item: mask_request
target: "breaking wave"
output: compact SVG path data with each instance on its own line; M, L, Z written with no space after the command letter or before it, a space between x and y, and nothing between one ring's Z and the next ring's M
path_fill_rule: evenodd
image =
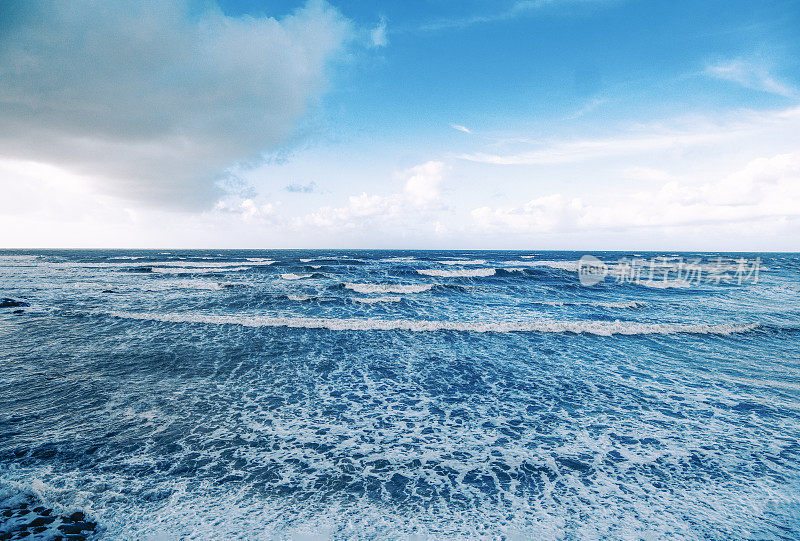
M691 324L669 323L644 323L625 321L554 321L542 320L526 322L476 322L454 321L364 319L348 318L314 318L222 315L171 313L128 312L113 311L107 313L118 318L180 323L225 324L252 327L279 327L357 331L376 330L402 330L419 332L442 331L485 332L507 333L514 332L527 332L588 334L604 336L620 335L677 334L707 334L726 335L751 331L759 324Z
M417 272L423 275L438 277L486 277L496 275L496 269L492 268L481 268L479 269L445 270L437 269L418 269Z
M384 284L362 283L345 283L344 288L363 294L394 293L419 293L427 291L433 288L433 284Z
M449 265L481 265L486 263L486 260L482 259L475 259L473 260L443 260L439 261L440 264Z

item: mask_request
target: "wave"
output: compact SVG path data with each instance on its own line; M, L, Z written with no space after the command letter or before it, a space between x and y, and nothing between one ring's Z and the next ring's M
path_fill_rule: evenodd
M403 298L399 296L381 296L379 297L351 297L351 300L362 303L372 304L376 303L393 302L400 302Z
M261 264L264 265L271 265L275 263L276 263L276 261L265 258L246 258L248 262Z
M286 294L286 298L293 301L302 302L316 299L318 297L311 295Z
M234 316L201 314L130 312L111 311L106 313L112 316L127 319L180 323L190 323L239 325L249 327L279 327L357 331L370 330L402 330L418 332L445 331L508 333L515 332L527 332L585 334L604 336L621 335L715 334L722 335L747 332L757 328L759 324L691 324L669 323L643 323L627 321L598 321L594 320L572 321L556 321L542 320L526 322L477 322L422 320L349 319L341 318L308 318L253 316Z
M453 271L437 269L418 269L417 272L423 275L439 277L485 277L492 276L496 273L496 269L492 268L483 268L479 269L474 269L452 270Z
M486 263L486 260L480 259L476 259L474 260L447 260L437 261L441 264L448 265L481 265Z
M691 282L684 280L650 280L646 281L631 282L636 284L651 288L659 289L678 288L686 288L691 287Z
M546 305L551 306L584 306L610 308L631 309L645 307L647 303L640 301L623 301L615 302L611 301L607 302L577 301L531 301L532 304Z
M545 260L540 261L510 261L507 263L513 263L516 265L523 265L529 267L545 267L573 272L578 272L579 268L579 261L567 261Z
M383 293L419 293L430 290L434 284L383 284L361 283L345 283L344 286L346 288L362 294Z
M150 272L154 272L164 274L201 274L214 273L235 272L248 270L252 267L248 266L241 266L235 267L231 266L219 267L204 267L152 267ZM149 272L147 271L138 271L141 272Z
M313 261L315 260L312 258L300 258L299 261L305 263L307 263Z
M280 275L282 279L291 280L296 280L301 279L310 278L314 275L312 274L303 274L289 273L285 273Z

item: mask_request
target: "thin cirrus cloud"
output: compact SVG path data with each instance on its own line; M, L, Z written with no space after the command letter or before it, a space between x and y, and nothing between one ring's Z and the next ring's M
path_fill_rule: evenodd
M713 124L705 120L691 118L668 125L657 125L645 131L640 130L635 133L622 133L616 137L559 141L547 143L531 143L532 149L508 153L494 152L476 152L452 156L470 162L498 165L559 165L627 157L635 155L657 155L669 151L677 151L724 143L741 145L748 140L759 141L767 134L773 133L794 134L800 124L800 107L761 113L742 113ZM797 136L789 135L793 140Z
M166 207L208 208L220 194L217 183L236 163L258 163L262 153L286 142L292 135L299 119L326 88L325 68L342 50L352 33L351 23L324 1L314 0L279 20L267 17L229 17L213 6L198 14L188 0L173 2L93 2L86 0L31 1L16 3L7 11L0 42L0 158L47 163L90 178L103 193Z
M746 88L790 98L799 96L797 89L773 76L761 63L746 61L742 59L735 59L730 61L712 64L706 67L704 74L714 78L736 83Z
M426 23L418 28L422 31L432 31L463 28L469 27L474 25L505 21L518 18L551 6L566 5L576 5L607 4L619 0L516 0L494 11L486 13L460 17L442 18Z

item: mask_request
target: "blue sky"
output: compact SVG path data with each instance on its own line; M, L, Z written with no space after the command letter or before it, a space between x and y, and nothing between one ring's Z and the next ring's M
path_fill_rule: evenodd
M0 102L0 188L15 205L0 216L0 244L7 246L85 246L489 248L797 250L800 219L800 2L567 0L363 2L218 1L93 4L82 0L8 3L0 22Z

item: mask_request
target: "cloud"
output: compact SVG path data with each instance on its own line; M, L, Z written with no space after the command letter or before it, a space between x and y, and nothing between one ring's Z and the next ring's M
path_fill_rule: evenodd
M316 192L318 187L316 182L312 181L304 185L295 183L285 186L284 190L291 193L312 193Z
M474 25L511 20L548 7L561 5L596 4L610 3L614 0L518 0L513 2L505 8L492 13L452 18L442 18L423 25L419 30L428 31L433 31L454 28L465 28Z
M464 126L456 124L450 124L451 127L456 130L461 131L468 134L472 134L473 133L471 130Z
M277 214L274 203L267 203L259 205L254 199L250 198L241 199L229 198L230 199L218 201L214 208L214 211L239 215L244 222L255 225L276 224L280 222L280 218Z
M350 23L325 2L313 0L284 19L227 16L215 8L194 12L188 0L172 2L92 2L88 0L30 1L16 3L0 37L0 157L52 164L91 179L103 193L163 206L197 208L210 205L220 194L216 183L232 165L258 162L263 152L286 142L296 128L297 121L326 87L325 69L351 35Z
M738 223L771 218L795 218L800 216L800 151L752 160L742 169L710 182L668 180L649 190L634 192L616 198L608 197L597 203L590 203L579 198L570 198L558 193L534 199L522 206L500 208L480 207L472 211L473 222L478 229L525 233L680 226L720 223ZM657 177L665 179L671 176L664 172Z
M443 162L429 161L400 173L405 180L402 192L391 194L387 196L362 194L349 197L347 206L341 207L325 206L295 222L296 226L309 225L321 227L339 226L349 228L363 227L364 223L378 219L383 221L407 218L409 215L430 210L440 197L440 187L447 166Z
M668 151L679 151L722 143L743 142L758 140L762 135L783 130L788 133L794 131L800 122L800 107L776 112L738 114L734 119L717 119L714 123L701 118L691 118L675 121L668 125L642 126L630 133L604 138L555 141L539 143L521 139L515 141L529 144L533 149L510 153L488 152L478 152L453 156L467 161L498 165L560 165L639 155L658 155Z
M798 96L798 91L789 85L774 78L761 63L750 62L740 59L736 59L731 61L719 63L707 66L704 72L707 76L736 83L747 88L791 98Z
M435 161L431 161L426 163L412 168L406 172L408 178L405 184L403 192L404 199L414 206L421 207L429 204L439 198L439 187L443 177L445 166L442 162Z
M372 30L370 34L372 45L374 47L384 47L388 45L387 30L387 23L385 17L381 17L379 24Z

